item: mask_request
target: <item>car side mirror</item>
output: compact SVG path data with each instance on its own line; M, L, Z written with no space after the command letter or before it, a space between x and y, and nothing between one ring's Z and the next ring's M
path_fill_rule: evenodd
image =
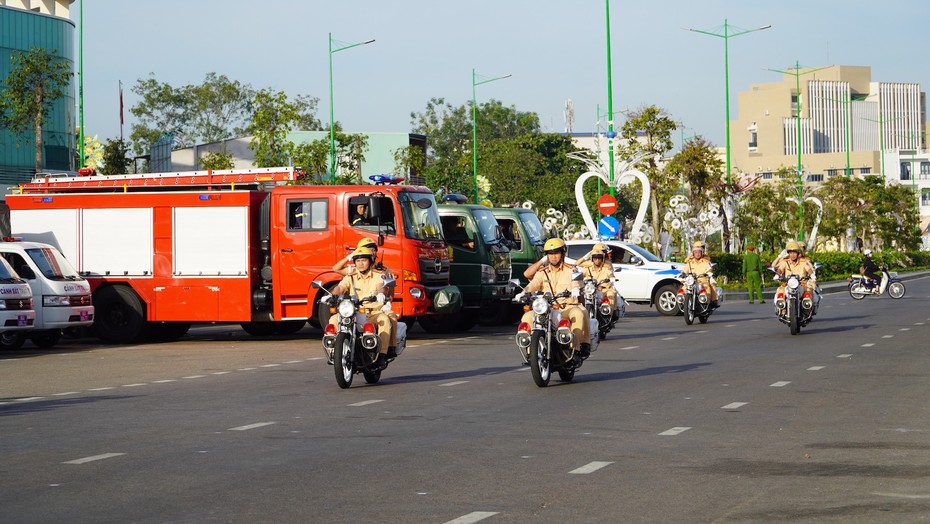
M630 258L630 264L635 265L643 265L644 263L643 259L640 257L636 255L635 255Z

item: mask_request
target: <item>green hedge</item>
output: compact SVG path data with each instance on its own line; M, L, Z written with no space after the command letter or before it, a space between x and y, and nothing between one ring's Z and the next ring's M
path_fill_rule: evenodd
M857 273L864 257L859 253L833 252L825 252L811 254L812 261L822 265L817 278L822 281L837 280L845 280L849 275ZM874 254L873 260L880 265L885 264L892 271L897 271L921 269L930 267L930 252L918 251L906 252L888 251ZM718 283L740 285L744 284L742 272L742 265L743 255L736 255L710 252L710 257L716 265L714 273ZM776 257L778 253L762 252L760 255L764 265L768 266ZM770 280L768 273L764 275L767 284Z

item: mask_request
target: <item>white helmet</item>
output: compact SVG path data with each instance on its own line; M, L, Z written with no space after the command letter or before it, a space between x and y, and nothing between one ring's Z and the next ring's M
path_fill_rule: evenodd
M866 256L871 256L872 254L872 250L867 248L862 253Z

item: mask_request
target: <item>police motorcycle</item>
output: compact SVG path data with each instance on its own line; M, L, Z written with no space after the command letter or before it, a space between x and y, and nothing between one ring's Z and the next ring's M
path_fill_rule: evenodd
M713 282L711 271L700 275L684 272L678 275L678 279L681 283L677 296L678 306L682 313L687 325L692 325L696 317L701 324L705 324L715 308L711 302L710 290L697 279L707 276ZM718 292L718 304L722 298Z
M574 334L569 319L562 318L558 299L570 296L571 292L567 290L555 295L549 292L520 293L513 300L524 304L524 309L532 312L532 322L519 322L515 339L518 350L525 362L529 364L534 382L539 388L548 386L552 371L556 370L562 382L570 382L584 361L579 352L573 349ZM596 351L598 342L597 337L591 337L591 352ZM573 281L581 280L582 274L577 271L573 274ZM596 328L596 321L589 318L592 334ZM510 280L512 285L519 287L519 280Z
M322 345L329 364L334 365L336 383L343 389L350 387L355 374L362 373L367 384L375 384L379 382L383 370L398 356L404 351L406 339L406 323L397 322L397 343L395 351L396 355L379 364L378 360L381 344L375 325L368 321L368 314L373 311L364 305L378 301L377 296L360 297L346 293L337 297L324 287L322 281L317 280L312 282L312 287L325 291L334 303L330 310L331 314L339 315L337 325L326 323L324 330ZM385 288L394 284L394 279L385 278Z
M582 283L582 292L585 306L590 318L596 321L597 325L596 331L600 340L604 340L607 334L621 317L624 310L624 301L618 292L617 297L618 308L614 309L611 305L608 297L599 289L600 285L608 283L614 285L614 278L606 278L599 281L593 278L585 278Z
M785 280L786 285L783 291L776 291L775 300L775 309L778 320L789 326L791 335L796 335L800 333L801 328L809 324L816 313L818 300L803 283L812 277L789 274L782 277L776 273L773 278L777 281ZM822 264L814 263L815 270L820 268ZM774 272L774 268L769 269Z
M861 300L867 296L880 296L886 292L894 299L901 299L905 294L905 286L897 274L897 272L889 272L886 266L882 264L881 268L882 276L880 284L873 279L860 274L852 275L847 279L849 281L848 290L851 297L856 300Z

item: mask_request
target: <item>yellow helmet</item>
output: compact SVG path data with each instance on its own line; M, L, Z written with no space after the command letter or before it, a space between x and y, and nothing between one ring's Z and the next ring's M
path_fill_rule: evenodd
M545 242L543 251L547 253L551 251L560 250L565 251L565 243L562 239L558 238L551 238Z
M788 241L786 244L786 251L795 251L800 252L801 248L798 242L794 241Z
M375 255L374 251L368 247L359 247L353 252L352 259L355 260L359 258L369 258L369 260L373 260Z
M370 246L372 249L377 250L377 243L373 239L366 237L362 237L357 244L357 248L365 247L366 246Z
M605 255L609 252L609 248L605 245L601 243L596 243L593 247L591 252L592 256L597 255Z
M706 250L706 244L702 241L695 241L692 246L692 252L693 250L697 250L699 249L703 251Z

